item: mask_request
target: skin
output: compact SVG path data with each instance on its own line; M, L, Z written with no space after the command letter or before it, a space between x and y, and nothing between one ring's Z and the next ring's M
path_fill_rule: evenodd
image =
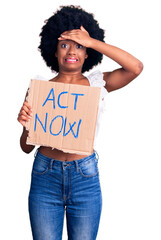
M87 78L82 75L82 67L85 60L88 56L86 52L86 48L91 48L99 52L117 62L122 67L111 72L105 72L103 73L106 84L105 87L109 93L110 92L119 89L127 85L133 80L142 72L143 68L143 63L130 54L125 51L121 49L90 37L87 31L81 25L81 28L76 30L66 31L58 38L59 41L55 55L58 59L59 67L59 72L57 76L49 81L58 82L69 83L74 84L85 85L89 86L89 82ZM20 139L20 143L21 147L24 152L29 153L33 150L35 146L25 144L28 132L25 129L25 123L32 118L32 108L25 100L18 116L18 120L23 126L23 132ZM57 149L53 149L53 150L49 147L44 147L42 146L38 149L41 153L51 158L57 159L63 161L70 161L86 157L86 155L82 155L66 153L62 151Z

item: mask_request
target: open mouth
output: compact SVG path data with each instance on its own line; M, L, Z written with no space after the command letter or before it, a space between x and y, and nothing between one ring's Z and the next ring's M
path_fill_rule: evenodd
M67 58L66 57L65 62L71 63L75 63L78 62L78 59L74 58Z

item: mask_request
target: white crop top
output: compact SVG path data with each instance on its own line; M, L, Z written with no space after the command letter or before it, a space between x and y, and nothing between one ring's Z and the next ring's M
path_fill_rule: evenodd
M98 113L97 118L97 120L95 133L94 146L93 144L94 149L96 148L97 138L99 132L102 115L105 109L105 104L104 99L106 95L108 92L104 87L106 83L103 79L103 73L101 71L97 70L91 73L87 76L86 76L89 81L90 85L90 86L95 87L100 87L101 89L99 105ZM48 80L43 77L39 75L37 75L32 79L43 80Z
M94 146L93 146L95 150L97 143L97 137L99 132L101 121L102 115L105 110L105 104L104 99L106 95L108 92L105 87L104 87L106 83L103 79L103 73L101 71L97 70L87 76L88 80L89 80L90 86L95 87L100 87L101 89L100 99L98 112L97 119L96 128L95 133Z

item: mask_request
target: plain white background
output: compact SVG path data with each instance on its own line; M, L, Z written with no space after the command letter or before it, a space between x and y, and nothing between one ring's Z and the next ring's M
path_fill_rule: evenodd
M1 7L0 23L1 39L0 49L1 65L1 91L0 95L1 109L1 162L0 187L1 191L0 206L1 229L0 238L6 240L10 239L23 240L32 240L28 212L28 195L34 151L28 156L20 150L19 143L22 127L17 121L17 116L22 104L31 78L37 74L50 79L53 75L42 59L37 49L39 42L39 34L45 20L55 12L59 5L67 5L71 4L80 5L87 11L92 12L102 28L106 30L106 42L126 50L143 62L144 69L140 76L127 86L114 92L109 93L105 100L107 109L102 120L97 150L99 154L100 179L102 188L103 200L103 207L98 236L98 240L145 240L161 240L161 194L160 190L161 180L161 160L160 145L161 141L160 90L160 61L161 49L159 1L142 1L138 0L132 1L124 0L102 1L68 0L24 1L17 0L13 1L5 1ZM119 67L116 63L104 56L102 64L98 68L102 71L111 71ZM63 240L67 240L66 227L64 227Z

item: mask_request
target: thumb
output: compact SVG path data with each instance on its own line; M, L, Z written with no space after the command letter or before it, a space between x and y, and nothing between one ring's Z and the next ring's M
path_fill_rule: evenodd
M87 32L86 29L82 26L81 25L80 29L85 32Z

